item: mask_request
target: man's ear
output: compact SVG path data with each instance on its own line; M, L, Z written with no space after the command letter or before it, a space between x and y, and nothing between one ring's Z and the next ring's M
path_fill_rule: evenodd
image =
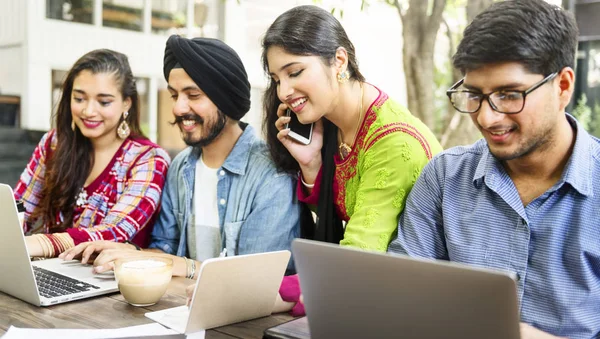
M557 75L559 102L561 112L567 107L572 98L574 90L575 82L575 77L573 69L570 67L565 67Z

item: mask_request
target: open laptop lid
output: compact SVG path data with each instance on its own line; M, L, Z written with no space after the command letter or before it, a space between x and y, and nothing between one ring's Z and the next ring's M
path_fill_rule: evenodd
M189 311L186 306L178 307L146 314L147 317L156 321L179 332L190 333L270 315L272 311L282 279L291 255L289 250L209 259L205 261L201 265ZM187 324L181 327L182 320Z
M0 290L15 297L37 306L46 306L111 293L119 291L113 274L94 274L91 265L84 265L77 261L65 261L55 258L31 262L23 233L22 226L19 220L17 209L12 189L8 185L0 184L0 225L1 229L0 240L0 252L2 275L0 275ZM53 297L44 297L40 295L36 282L32 265L94 286L86 291L71 293Z
M296 239L292 244L292 250L299 276L312 338L394 338L400 335L409 338L464 338L519 339L519 314L515 281L510 275L484 269L477 269L453 263L418 259L357 250L325 243Z
M289 250L210 259L203 262L200 270L191 305L186 333L192 333L202 329L207 329L270 315L272 311L283 276L291 255Z
M24 237L22 227L19 221L17 207L14 198L13 192L10 186L4 184L0 184L0 227L1 231L0 238L0 268L2 272L0 275L0 291L4 292L15 297L37 306L40 306L40 299L35 280L34 275Z

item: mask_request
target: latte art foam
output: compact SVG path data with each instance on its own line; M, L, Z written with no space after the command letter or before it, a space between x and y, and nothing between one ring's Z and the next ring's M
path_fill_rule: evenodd
M156 268L164 267L167 265L163 262L159 262L161 261L142 259L144 260L125 262L122 266L123 269L137 269Z

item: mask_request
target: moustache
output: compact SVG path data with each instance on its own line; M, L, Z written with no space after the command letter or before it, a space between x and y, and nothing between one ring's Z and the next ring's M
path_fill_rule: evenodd
M172 123L170 124L175 125L181 123L185 120L192 120L199 124L204 124L204 119L201 117L195 114L187 113L189 114L185 114L178 116L177 115Z

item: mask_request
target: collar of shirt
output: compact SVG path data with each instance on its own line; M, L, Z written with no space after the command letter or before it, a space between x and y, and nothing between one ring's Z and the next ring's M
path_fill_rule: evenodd
M581 194L587 196L593 196L593 158L597 150L594 150L595 145L592 141L592 137L587 133L577 120L569 114L566 114L568 120L576 134L576 139L572 154L566 165L561 178L551 190L555 190L561 187L564 183L568 183ZM503 185L504 177L507 175L501 163L490 152L484 139L478 142L483 144L482 155L473 178L473 183L476 187L480 185L484 182L491 190L497 190L499 185Z

